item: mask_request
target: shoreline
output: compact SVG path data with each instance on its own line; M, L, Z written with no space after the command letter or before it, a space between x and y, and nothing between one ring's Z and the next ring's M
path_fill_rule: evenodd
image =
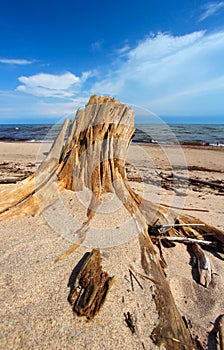
M187 158L181 161L186 165L186 162L190 161L189 166L196 165L199 163L211 163L215 169L222 168L223 161L222 159L224 151L224 147L211 146L181 145L182 144L171 145L147 144L143 143L139 144L135 143L131 143L129 153L131 154L130 150L134 150L134 158L137 159L138 157L135 153L145 151L149 155L155 165L156 163L156 158L160 159L159 164L162 164L162 158L164 158L163 162L171 165L179 162L178 158ZM44 159L52 146L53 142L0 142L0 162L8 161L13 162L29 163L30 162L38 164ZM177 159L175 162L175 156ZM209 161L210 157L212 161Z
M132 144L140 145L157 146L164 146L166 147L180 145L180 146L201 147L223 148L224 148L224 144L220 144L214 145L216 144L203 143L191 141L185 141L173 144L169 143L165 143L151 142L132 141L131 145ZM3 143L13 144L14 143L22 143L29 144L36 143L40 144L45 143L51 143L55 141L53 140L15 140L5 139L7 140L0 139L0 144Z

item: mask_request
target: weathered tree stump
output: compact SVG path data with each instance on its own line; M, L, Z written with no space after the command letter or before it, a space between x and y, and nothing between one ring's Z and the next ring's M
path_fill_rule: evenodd
M166 231L166 235L171 236L175 234L173 227L176 221L176 213L161 205L159 206L144 199L132 189L127 179L125 165L128 150L134 130L134 111L126 105L109 97L99 97L93 95L84 110L79 110L70 129L67 141L65 143L65 135L70 121L66 119L59 134L48 155L38 169L35 174L22 181L14 186L7 187L0 192L0 221L15 216L40 214L44 209L52 204L57 197L57 192L65 189L78 191L88 187L92 192L92 197L87 214L88 220L84 223L81 233L88 229L89 224L101 202L101 195L106 192L114 192L135 220L139 233L142 266L145 272L158 282L156 286L155 301L159 314L159 323L154 331L155 341L158 345L164 344L167 349L191 349L195 348L189 333L176 306L163 270L160 264L157 251L150 238L150 232L161 234L157 228L170 224L170 228ZM209 225L190 227L182 226L180 234L187 237L204 239L203 234L208 240L208 233L212 233L210 239L220 243L223 248L224 238L223 232ZM199 223L192 216L181 215L177 218L179 223ZM80 244L83 238L80 234ZM81 309L77 306L78 310L82 313ZM78 247L77 242L74 249ZM68 254L73 250L69 249Z

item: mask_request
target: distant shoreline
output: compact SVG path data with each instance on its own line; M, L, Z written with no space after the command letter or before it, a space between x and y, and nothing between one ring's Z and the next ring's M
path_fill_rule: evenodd
M180 142L175 144L163 143L159 144L161 143L151 142L153 143L147 142L138 142L132 141L131 145L141 146L156 147L171 147L180 146L184 148L207 149L217 149L224 150L224 145L215 145L203 144L191 142L186 142L182 143ZM29 145L35 144L37 145L41 145L48 144L50 145L55 141L51 140L40 140L29 141L17 140L16 141L10 140L1 140L0 138L0 145L3 144L17 144L22 145L20 144Z
M211 144L207 143L203 144L199 142L195 142L187 141L181 142L174 144L165 143L151 142L142 142L134 141L133 139L132 144L136 145L151 146L160 146L169 147L179 145L183 147L203 148L212 149L220 148L224 148L224 144ZM31 144L52 144L54 140L20 140L4 139L0 139L0 143L6 143L13 144L17 143L22 144L20 143Z
M208 124L204 125L190 124L185 125L183 124L143 124L145 125L136 124L132 140L133 143L140 144L152 144L169 145L176 144L194 146L202 146L204 147L209 146L220 147L224 146L224 125L220 124L216 124L212 125ZM40 142L42 143L54 141L58 134L62 126L58 124L53 125L45 124L35 125L27 124L25 125L0 125L0 142L22 142L31 143Z

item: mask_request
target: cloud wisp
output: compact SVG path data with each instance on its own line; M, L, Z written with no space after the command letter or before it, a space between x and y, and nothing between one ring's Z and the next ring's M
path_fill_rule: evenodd
M203 100L203 96L207 99L216 91L224 91L224 87L223 80L218 78L224 76L224 70L222 59L224 52L224 32L220 32L208 34L204 31L199 31L181 36L175 36L165 33L159 33L156 35L152 35L139 43L136 47L130 50L123 56L117 69L110 72L103 81L99 81L94 84L92 91L102 94L110 94L130 103L137 104L150 109L154 112L161 115L167 115L187 113L194 114L194 104L198 95ZM207 113L202 103L201 108L201 113ZM212 106L212 96L211 101Z
M222 1L220 2L209 2L203 5L202 8L203 12L199 18L199 22L201 22L212 16L219 14L220 11L223 10L224 10L224 2Z
M28 65L33 63L35 61L24 59L16 59L4 58L0 58L0 63L4 64L13 65Z

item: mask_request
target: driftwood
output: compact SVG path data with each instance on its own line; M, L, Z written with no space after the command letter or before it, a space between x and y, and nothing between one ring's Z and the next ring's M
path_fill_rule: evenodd
M31 163L25 164L18 163L14 164L13 162L0 162L0 184L14 184L18 182L23 180L29 176L32 175L35 169L35 164Z
M224 186L220 184L216 183L203 180L191 178L187 178L183 176L177 175L175 175L175 179L176 178L183 180L189 181L191 184L195 184L197 185L199 184L204 185L210 187L214 189L218 189L223 191L224 193Z
M189 244L195 243L207 246L215 247L215 248L217 247L217 243L211 241L203 240L196 239L187 237L170 237L164 236L166 237L160 237L162 238L169 241L173 242L177 242Z
M4 188L0 193L0 221L16 216L31 215L36 215L41 213L46 207L54 202L58 192L55 193L55 189L54 184L56 180L56 174L59 164L62 149L64 144L64 140L69 121L66 119L59 134L50 151L46 159L42 163L35 173L29 177L14 186L10 186L9 188Z
M193 243L191 246L191 250L195 256L197 260L197 264L199 276L200 284L206 287L207 287L210 285L211 281L211 274L212 274L210 261L199 245L197 243Z
M0 179L0 184L14 184L18 182L18 181L22 181L23 180L28 176L25 175L20 174L12 176L7 176L3 177L3 175Z
M214 172L220 173L224 173L224 170L218 169L209 168L201 166L173 166L174 170L181 170L196 171L209 172L216 173Z
M159 345L164 345L166 349L195 349L194 345L188 331L176 306L163 270L161 266L156 248L153 244L150 235L155 233L153 226L155 222L159 225L171 225L166 232L170 237L175 235L173 224L181 224L179 235L203 240L204 236L212 241L224 243L224 236L223 232L190 216L180 214L176 221L176 213L163 206L159 206L143 198L132 189L127 179L125 162L129 146L134 130L134 113L132 109L109 97L98 97L93 95L84 110L79 110L69 131L68 139L64 140L69 122L67 118L47 157L34 174L14 186L7 187L0 191L0 220L23 215L39 215L57 199L57 193L64 189L78 191L87 187L91 190L92 196L87 213L87 220L79 231L78 240L60 259L73 251L84 241L86 231L101 202L101 194L108 192L114 192L134 219L139 233L142 266L148 279L155 280L155 302L159 315L159 323L152 333L152 339ZM92 318L100 306L99 300L103 301L112 280L101 271L99 253L94 251L77 277L69 299L77 313ZM190 227L183 224L204 224L201 226ZM103 287L98 289L94 287L102 282ZM81 288L82 294L76 292Z
M211 341L212 341L214 349L219 350L224 350L224 314L220 314L216 319L214 323L214 326L212 330L209 335Z
M221 184L213 182L207 181L189 177L187 177L175 174L165 175L161 173L159 173L160 177L164 180L169 182L173 181L172 182L176 179L180 179L179 180L191 183L193 185L202 185L207 186L213 189L217 189L223 192L224 192L224 186Z
M75 312L80 316L86 316L89 320L93 318L98 312L100 308L104 302L107 294L113 282L114 277L109 277L107 273L102 271L102 267L100 263L100 250L93 249L92 251L79 269L72 283L70 292L68 298L69 301L73 307L74 312Z
M194 349L191 337L176 306L167 281L158 260L157 254L150 238L144 234L140 234L139 239L140 241L142 265L145 273L150 276L156 281L155 287L155 301L159 316L159 322L155 329L152 332L151 337L156 344L160 346L164 345L166 349Z

